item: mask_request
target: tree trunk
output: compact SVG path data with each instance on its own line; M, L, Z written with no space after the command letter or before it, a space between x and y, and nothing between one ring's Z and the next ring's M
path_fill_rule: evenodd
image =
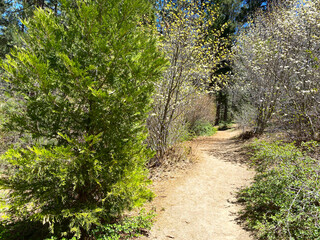
M220 121L221 106L220 95L221 94L219 90L218 96L217 94L216 102L217 106L216 113L215 125L219 125Z
M227 122L228 122L229 118L228 117L229 106L228 105L228 97L227 93L223 92L223 90L220 90L217 95L216 100L217 107L216 116L215 125L219 125L222 121Z
M226 92L224 95L223 101L224 107L224 115L223 120L224 122L228 122L229 118L228 117L228 109L229 111L228 106L228 96Z

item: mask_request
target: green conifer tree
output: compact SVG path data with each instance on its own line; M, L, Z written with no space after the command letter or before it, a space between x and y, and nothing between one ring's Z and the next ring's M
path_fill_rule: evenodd
M8 115L7 129L32 136L33 144L23 148L13 148L1 157L0 188L9 190L6 200L10 202L8 213L11 221L28 220L39 220L55 231L62 225L68 226L68 232L83 237L92 226L111 221L125 210L140 204L153 195L145 188L148 183L144 165L150 154L143 143L146 136L145 123L154 83L160 75L165 62L157 49L154 31L144 23L150 16L150 4L144 0L77 0L73 1L62 0L59 17L53 10L39 8L34 13L34 17L22 23L29 29L22 36L23 46L15 48L2 64L4 71L3 79L11 84L8 93L19 99L19 107Z

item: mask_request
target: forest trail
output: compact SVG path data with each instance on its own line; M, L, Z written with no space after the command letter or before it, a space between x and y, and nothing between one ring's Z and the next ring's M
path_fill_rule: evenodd
M248 240L253 239L248 232L243 229L236 221L236 213L241 207L235 203L235 194L240 187L247 186L252 180L254 175L254 171L248 169L246 165L242 162L243 158L239 152L241 144L232 139L240 132L232 129L230 130L217 132L214 136L198 138L192 142L192 147L198 157L198 161L186 172L179 174L173 178L154 183L154 190L157 196L151 204L157 211L156 221L148 237L141 238L141 240L154 239L164 240L166 239L189 240Z

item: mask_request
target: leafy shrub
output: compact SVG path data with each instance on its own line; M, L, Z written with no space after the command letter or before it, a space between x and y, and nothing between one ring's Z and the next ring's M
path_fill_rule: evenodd
M1 64L3 71L2 80L10 83L10 88L6 89L7 94L17 99L16 106L9 114L5 127L20 134L32 136L32 141L10 149L1 156L0 188L10 190L5 200L10 203L7 214L11 223L28 222L42 222L44 227L62 236L85 237L94 226L112 222L126 210L140 205L151 198L153 194L145 187L149 184L145 164L152 154L143 143L147 133L145 125L155 84L160 76L165 62L158 49L154 32L146 23L150 21L151 7L149 1L133 0L102 0L72 1L62 0L59 6L61 12L57 15L52 10L37 9L32 18L24 22L28 31L22 35L23 47L16 47Z
M212 126L212 124L206 121L202 120L197 120L194 125L191 131L195 133L195 135L200 136L210 136L214 134L217 130L216 128Z
M96 228L90 231L89 235L89 239L100 240L119 240L132 239L141 236L151 229L152 224L154 216L155 216L153 211L146 213L143 209L138 216L130 217L126 217L117 221L117 222L96 227ZM56 240L60 238L52 237L44 240ZM62 238L62 240L78 240L74 237L70 239Z
M257 231L257 235L259 239L320 239L320 233L319 223L320 213L320 178L319 180L320 167L316 160L311 158L292 144L286 144L279 142L271 143L261 142L254 145L254 155L253 160L258 166L258 172L251 186L241 191L238 198L245 203L245 208L241 213L243 218L247 219L248 227Z
M93 231L92 236L97 240L118 240L131 239L135 237L141 236L146 230L150 230L152 225L153 218L155 216L153 212L146 214L143 212L138 215L139 216L129 218L129 217L124 218L123 220L117 223L112 224L108 224L98 228Z
M231 123L230 122L226 122L222 121L223 122L219 123L218 129L221 131L223 131L231 128Z
M88 232L88 238L96 240L119 240L130 239L141 236L151 229L153 221L155 215L153 211L146 213L143 209L137 216L129 217L125 217L116 221L115 223L107 224L103 224L94 228ZM23 239L28 240L59 240L76 240L80 238L74 237L59 237L53 236L48 230L48 228L44 228L42 222L34 222L32 223L23 221L18 223L6 225L0 225L0 239L11 240Z
M7 131L9 130L5 128L5 125L8 120L7 113L10 112L14 111L14 110L17 106L16 101L12 98L1 95L1 90L0 93L0 154L4 153L12 144L16 143L16 139L18 139L18 135L17 132L11 131ZM1 89L1 84L0 86L0 91Z
M16 240L20 239L29 240L42 240L46 238L49 234L48 226L44 226L41 222L37 221L31 222L24 221L20 221L20 222L11 223L7 223L3 222L0 225L0 239L7 240Z
M303 152L299 151L295 145L295 143L286 143L286 144L281 141L277 141L270 143L264 141L260 141L256 140L254 144L250 145L254 153L251 159L253 164L257 169L260 172L266 171L282 163L291 163L296 161L304 156Z

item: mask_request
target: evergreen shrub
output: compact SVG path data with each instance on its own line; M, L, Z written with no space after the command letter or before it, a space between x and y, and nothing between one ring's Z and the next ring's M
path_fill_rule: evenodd
M17 224L21 222L40 222L58 236L65 236L86 239L91 228L109 223L122 214L124 210L139 206L146 200L152 198L152 193L147 188L148 183L145 163L152 155L143 143L147 134L145 125L155 81L160 77L165 62L157 48L157 39L149 23L153 21L150 4L147 0L78 0L74 1L62 0L58 14L48 9L37 9L32 18L24 22L27 30L21 37L23 45L14 49L1 64L4 73L2 79L9 83L8 93L17 100L17 107L7 115L8 120L4 127L8 130L31 135L33 143L10 149L1 156L0 188L10 191L2 200L10 204L6 213L8 218L4 224Z
M195 134L197 136L210 136L214 134L217 130L215 127L213 127L211 123L207 121L203 120L197 120L192 128L192 130Z

